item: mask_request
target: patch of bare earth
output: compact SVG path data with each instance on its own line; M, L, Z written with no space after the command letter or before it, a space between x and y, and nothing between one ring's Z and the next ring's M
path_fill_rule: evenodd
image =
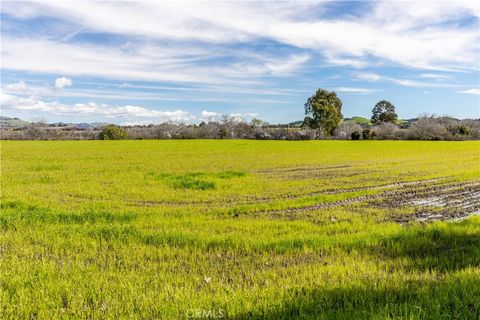
M443 179L430 179L424 180L401 182L366 187L341 190L334 190L308 194L307 196L326 194L337 194L345 192L349 192L367 190L385 190L379 194L369 195L363 195L342 200L320 203L307 206L265 211L260 213L276 216L288 216L295 213L318 210L351 205L352 204L365 202L368 206L388 208L393 209L407 207L413 207L415 211L413 214L404 214L393 218L394 221L402 223L413 221L422 221L455 220L463 219L474 214L480 214L480 181L458 182L449 182Z
M402 191L386 195L383 202L390 207L412 206L416 211L410 215L403 215L394 219L398 222L405 223L411 221L420 221L457 220L464 219L471 215L480 214L480 180L460 183L447 183L429 186L422 188Z

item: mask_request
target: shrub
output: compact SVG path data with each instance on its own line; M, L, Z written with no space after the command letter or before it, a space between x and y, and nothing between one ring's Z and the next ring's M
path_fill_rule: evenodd
M126 139L128 135L127 136L127 132L124 129L114 125L107 125L109 126L104 127L102 131L100 132L99 137L100 140L119 140Z
M354 131L353 133L352 131L351 138L353 140L359 140L361 136L360 132L356 131Z
M222 129L221 127L218 134L220 139L222 139L227 138L228 134L228 130L227 132L226 128L222 127Z
M457 126L452 126L448 129L452 134L457 135L466 136L471 135L472 131L472 130L464 125L461 125Z
M441 119L436 118L432 117L422 117L417 120L409 129L408 136L409 139L420 140L442 140L447 138L449 134L448 130L444 123L442 123Z
M388 139L397 139L396 135L399 130L398 126L394 124L390 123L384 123L382 124L374 127L376 133L376 137L379 139L383 140Z
M344 121L334 130L334 134L335 138L340 139L348 139L352 137L352 133L357 132L362 132L362 128L360 125L353 121Z
M368 140L372 139L373 132L369 131L371 130L367 128L366 129L362 131L362 136L364 140Z

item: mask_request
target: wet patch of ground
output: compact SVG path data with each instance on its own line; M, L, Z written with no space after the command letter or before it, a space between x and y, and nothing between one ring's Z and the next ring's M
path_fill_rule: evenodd
M451 182L441 179L432 179L428 180L423 180L403 182L362 188L348 189L348 191L355 191L385 189L385 191L378 194L370 195L363 195L346 199L330 202L320 203L308 206L275 210L265 211L261 213L275 216L288 216L294 213L326 209L337 207L346 206L358 203L365 203L365 206L386 208L394 210L407 207L415 209L413 214L404 214L392 216L392 220L402 223L406 223L412 221L423 221L454 220L463 219L473 214L480 214L480 181L458 182ZM342 192L347 192L347 190L334 190L310 194L308 195L329 194L337 194Z
M384 200L385 204L391 207L406 206L412 206L415 210L414 214L397 217L394 219L399 222L420 221L455 220L463 219L471 215L480 213L480 180L460 183L448 183L430 186L421 189L407 190L386 196Z

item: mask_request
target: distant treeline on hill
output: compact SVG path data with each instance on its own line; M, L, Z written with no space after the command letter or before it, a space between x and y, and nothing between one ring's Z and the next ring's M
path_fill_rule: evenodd
M310 128L305 121L299 121L286 124L273 125L254 118L250 123L239 122L234 119L225 118L220 122L213 121L194 125L166 123L154 125L118 126L103 123L85 124L74 124L58 123L52 124L27 122L16 118L0 117L0 138L4 140L81 140L112 139L248 139L271 140L312 140L317 139L372 140L480 140L480 119L474 119L460 120L449 117L423 116L415 119L403 120L396 119L395 123L388 122L374 125L369 119L358 117L344 118L330 135L326 135L320 130Z

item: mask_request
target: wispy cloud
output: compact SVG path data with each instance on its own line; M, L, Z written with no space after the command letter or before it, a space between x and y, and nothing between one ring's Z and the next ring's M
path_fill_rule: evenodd
M347 93L363 94L367 94L372 93L378 91L378 90L366 88L352 87L338 87L334 89L336 90L335 91Z
M424 74L420 74L419 77L422 78L430 79L441 80L451 79L451 76L442 74L434 73L422 73Z
M420 2L384 2L372 3L370 9L355 18L325 19L321 16L314 19L303 19L312 7L321 7L327 5L322 3L278 3L271 5L267 3L237 2L218 2L212 7L200 2L185 4L170 2L82 2L40 1L31 3L27 6L13 2L6 2L3 7L4 12L22 19L44 16L54 17L88 30L126 35L139 36L153 43L158 40L190 41L190 50L201 50L204 43L215 44L244 43L261 39L267 39L302 49L314 50L325 57L329 63L361 67L367 65L371 57L402 65L423 69L446 70L478 69L478 26L454 23L465 16L478 17L478 6L468 2L430 2L426 5ZM129 52L116 52L110 48L91 48L71 43L69 48L62 45L58 49L46 40L28 39L32 47L40 48L37 62L47 62L46 48L57 51L54 56L59 57L58 67L66 69L68 64L62 57L65 52L78 63L80 57L87 61L76 68L70 67L70 71L76 73L92 73L103 64L105 55L115 57L108 65L98 69L97 73L103 73L107 76L128 75L145 79L164 80L169 73L149 59L149 51L130 47L135 58L129 64L122 64ZM263 68L244 68L245 73L268 72L273 74L291 71L289 63L266 63ZM185 82L185 74L178 72L170 75L171 79ZM17 59L24 62L33 55L29 50ZM19 64L7 58L6 66L18 68ZM150 53L156 53L157 61L163 50L156 50L152 45ZM91 66L95 57L100 59L97 64L84 70L85 64ZM156 77L145 69L152 67L159 73ZM301 54L293 64L304 61L306 56ZM52 63L47 63L43 68L52 70ZM7 48L14 46L8 44L14 39L6 39ZM126 65L134 71L124 71ZM195 76L188 80L201 81ZM169 65L173 60L166 57ZM120 70L114 73L113 66ZM23 46L17 42L15 47ZM448 42L448 50L444 49Z
M5 88L10 91L19 92L24 92L28 90L28 87L26 83L22 80L20 81L15 83L7 84Z
M426 88L439 88L458 87L458 84L442 82L443 83L423 81L408 79L391 77L379 75L374 73L363 72L354 74L354 77L360 80L365 80L371 82L377 82L382 81L394 83L403 86L407 87ZM424 76L422 77L430 79L434 76L429 74L428 76ZM444 79L449 79L447 78L441 78Z
M459 91L457 92L465 94L480 95L480 89L478 88L470 88L472 89L467 89Z
M132 51L125 51L117 47L100 47L87 44L66 44L44 39L36 40L32 39L26 40L5 36L2 51L2 66L6 69L47 73L60 73L79 76L93 76L114 79L192 83L215 84L255 84L254 78L272 75L280 76L293 73L309 59L309 55L292 55L274 58L265 56L260 59L240 63L211 65L188 61L189 57L188 48L179 48L160 55L151 55L150 51L164 52L162 46L145 48L137 47ZM200 52L207 59L211 58L208 49Z

